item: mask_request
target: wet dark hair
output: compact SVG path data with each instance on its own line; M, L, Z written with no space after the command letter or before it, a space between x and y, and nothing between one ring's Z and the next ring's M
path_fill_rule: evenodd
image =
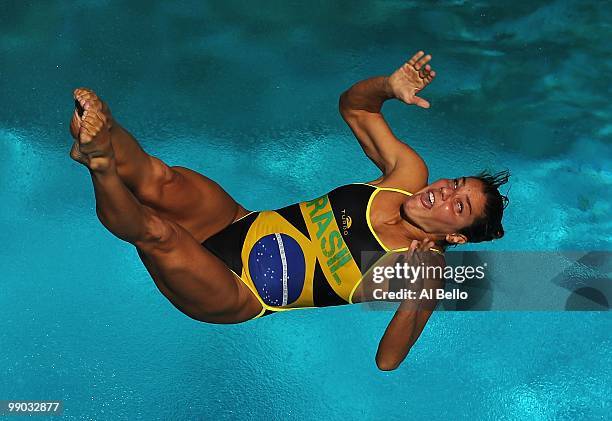
M507 196L503 195L499 192L499 187L508 182L510 175L508 169L494 174L484 171L474 176L468 177L481 181L483 185L483 193L485 196L485 203L483 215L474 221L471 225L460 230L458 233L465 235L469 241L474 243L492 240L502 238L504 234L502 223L503 210L508 206L509 200Z

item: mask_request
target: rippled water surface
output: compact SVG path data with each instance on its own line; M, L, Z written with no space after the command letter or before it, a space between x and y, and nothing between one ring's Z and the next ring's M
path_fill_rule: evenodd
M379 1L246 3L242 2L0 2L0 229L0 399L65 399L65 417L102 419L289 418L378 419L437 418L550 419L603 418L611 412L612 320L606 313L436 313L404 365L394 373L379 373L374 364L375 347L392 313L361 311L358 306L294 312L234 326L214 326L197 323L178 312L158 293L132 247L111 237L96 220L92 190L86 171L68 159L71 90L77 86L93 87L108 101L116 117L140 139L145 149L172 164L190 167L218 181L248 209L272 208L313 197L346 182L371 180L379 176L337 114L338 95L358 79L390 72L418 48L432 53L438 78L423 94L433 105L428 111L391 103L384 110L396 134L417 149L429 164L432 178L469 174L484 168L512 170L504 240L476 247L491 250L611 250L612 63L612 8L608 2L587 1L441 2Z

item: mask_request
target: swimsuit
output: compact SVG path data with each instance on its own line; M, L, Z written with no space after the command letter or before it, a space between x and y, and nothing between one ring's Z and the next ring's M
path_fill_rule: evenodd
M374 198L381 191L391 191L411 195L406 191L390 188L382 188L367 184L351 184L337 188L324 196L271 211L252 212L234 222L201 244L221 259L249 288L262 304L262 310L258 317L274 312L298 308L320 307L352 303L352 297L363 275L373 262L362 262L362 251L389 251L376 234L370 221L370 209ZM393 250L402 251L409 248Z

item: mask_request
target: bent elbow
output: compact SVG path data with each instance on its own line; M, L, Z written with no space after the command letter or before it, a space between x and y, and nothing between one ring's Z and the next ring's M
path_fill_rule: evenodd
M375 359L378 369L382 371L392 371L398 368L408 355L410 350L404 354L392 353L378 352Z
M402 361L394 361L387 359L381 359L377 358L376 360L376 364L379 370L384 371L392 371L398 368L401 362Z
M348 122L353 121L360 120L364 116L368 114L365 110L360 107L355 107L355 104L352 104L347 91L340 95L338 107L339 107L339 111L344 120Z
M351 110L348 105L347 94L345 91L344 93L340 95L338 107L339 107L339 111L342 117L346 120L348 117Z

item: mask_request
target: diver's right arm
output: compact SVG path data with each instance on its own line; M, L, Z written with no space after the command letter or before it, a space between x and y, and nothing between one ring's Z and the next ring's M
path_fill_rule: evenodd
M389 77L382 76L368 79L357 83L341 95L339 107L341 115L353 132L367 155L383 172L383 178L387 178L393 174L397 176L399 172L409 172L407 178L416 178L408 184L419 185L427 181L427 168L421 157L411 148L396 137L384 119L381 110L384 101L394 98L398 99L408 104L414 104L424 108L429 108L429 102L415 95L432 81L436 73L426 64L432 57L419 52Z

